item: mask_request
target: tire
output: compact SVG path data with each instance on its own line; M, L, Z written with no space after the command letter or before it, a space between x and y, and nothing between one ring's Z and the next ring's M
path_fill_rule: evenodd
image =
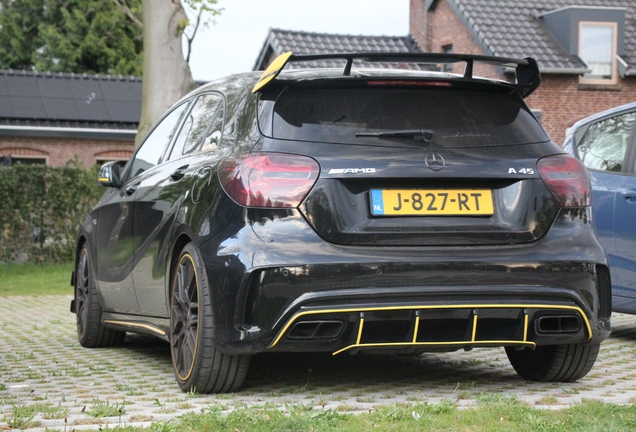
M517 351L512 347L507 347L506 352L510 362L517 373L526 380L548 382L572 382L584 377L593 367L601 345L582 345L570 344L568 345L538 346L533 350L526 348Z
M193 244L189 242L180 254L171 287L170 318L170 344L173 367L178 384L184 392L193 391L197 393L221 393L237 391L243 383L249 366L250 356L227 355L220 352L213 344L213 317L211 299L202 259Z
M101 306L99 302L95 280L87 248L83 246L77 263L75 285L76 318L78 338L79 342L83 347L92 348L115 346L121 345L125 337L125 332L118 331L106 328L101 324Z

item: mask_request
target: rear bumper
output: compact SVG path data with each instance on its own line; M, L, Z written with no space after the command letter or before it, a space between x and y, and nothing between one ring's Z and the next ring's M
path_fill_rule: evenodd
M531 346L557 344L599 344L610 335L611 296L606 257L588 218L565 211L559 216L547 236L530 244L519 246L424 248L338 247L327 243L316 235L300 215L289 210L285 215L238 226L231 236L201 245L214 306L216 346L227 353L246 354L267 351L329 351L335 353L372 349L412 351L452 350L482 346Z
M589 290L575 291L571 289L540 286L474 286L416 286L404 288L367 288L334 290L304 293L284 308L273 306L284 298L251 298L237 328L242 332L240 339L218 342L231 352L290 351L328 351L336 354L361 350L425 351L448 351L488 346L529 346L564 344L599 344L610 335L610 319L599 314L599 299L594 293L596 286ZM281 292L281 287L257 284L254 289Z
M515 300L509 293L517 288L464 287L453 289L447 287L444 291L432 290L418 293L392 292L393 300L387 301L359 302L362 293L357 293L358 300L352 302L348 293L333 293L321 296L309 294L290 308L292 312L273 327L278 330L268 349L286 351L331 351L335 354L360 350L447 351L487 346L529 346L577 343L593 343L603 336L603 328L592 328L589 311L582 309L570 293L558 290L528 292ZM471 290L475 291L471 297L466 294Z

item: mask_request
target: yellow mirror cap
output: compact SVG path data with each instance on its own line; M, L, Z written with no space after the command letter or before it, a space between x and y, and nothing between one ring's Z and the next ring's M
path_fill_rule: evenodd
M293 52L289 51L280 55L275 59L272 62L263 73L259 80L253 88L252 93L255 93L275 78L277 77L280 72L284 67L291 56Z

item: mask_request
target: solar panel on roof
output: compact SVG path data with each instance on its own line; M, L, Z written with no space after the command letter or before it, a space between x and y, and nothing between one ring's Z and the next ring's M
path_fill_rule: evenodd
M44 125L51 121L110 123L114 121L134 124L139 121L141 108L141 81L126 79L118 80L95 76L88 77L70 74L56 75L45 75L36 73L7 71L0 74L0 119L11 121L29 121ZM108 99L127 103L123 107L118 105L111 108L107 107Z
M132 89L131 83L127 81L121 81L114 80L110 81L104 81L100 82L104 96L107 101L136 101L135 95Z
M13 113L15 118L36 119L41 119L46 118L46 112L41 98L18 97L12 96L8 98L13 108Z
M101 99L95 99L88 103L83 100L74 100L75 105L78 112L77 120L88 121L113 121L105 102L103 98Z
M78 117L78 112L73 99L55 98L43 99L43 103L46 114L46 118L50 119L65 120L76 120Z
M134 102L118 101L107 101L107 106L113 121L117 121L128 122L134 121L138 122L140 118L141 114L141 110L139 104Z
M74 98L78 101L84 101L90 103L95 100L99 100L103 101L104 97L99 81L90 79L76 79L72 81L71 90Z
M39 89L41 95L44 99L51 98L72 98L71 81L67 78L55 76L44 76L36 80L36 83Z
M8 89L6 80L6 76L2 75L0 75L0 97L3 95L8 95Z
M30 75L6 75L7 83L7 94L11 96L34 97L40 98L41 96L35 77Z

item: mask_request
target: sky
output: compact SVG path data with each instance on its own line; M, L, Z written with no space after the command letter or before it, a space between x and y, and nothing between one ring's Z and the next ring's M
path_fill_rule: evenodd
M270 28L310 32L367 35L407 36L409 21L409 0L219 0L218 6L224 8L223 13L215 18L216 24L210 26L206 29L200 29L194 40L190 63L194 80L208 81L235 73L251 71L264 44Z

